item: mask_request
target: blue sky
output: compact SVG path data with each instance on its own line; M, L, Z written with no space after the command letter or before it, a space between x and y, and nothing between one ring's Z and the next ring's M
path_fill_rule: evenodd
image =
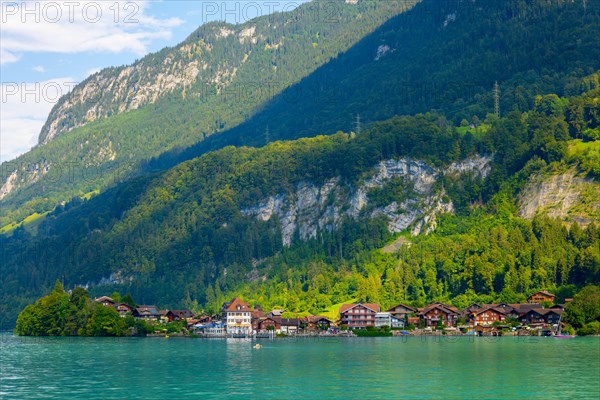
M178 44L200 25L209 21L219 20L234 23L242 23L258 15L266 15L272 12L288 11L309 0L255 0L249 1L195 0L131 1L109 0L96 1L80 0L10 1L0 0L0 80L2 84L0 96L0 161L7 161L27 151L36 143L38 134L49 112L62 93L67 93L70 88L91 74L106 67L129 64L149 53Z

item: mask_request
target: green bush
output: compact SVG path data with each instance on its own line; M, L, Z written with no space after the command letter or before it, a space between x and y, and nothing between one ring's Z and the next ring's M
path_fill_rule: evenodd
M577 335L582 336L596 335L600 335L600 322L598 321L594 321L589 323L578 329L577 330Z

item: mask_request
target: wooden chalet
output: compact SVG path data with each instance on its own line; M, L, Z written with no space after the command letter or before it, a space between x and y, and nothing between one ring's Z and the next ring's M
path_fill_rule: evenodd
M527 302L533 304L541 304L545 302L551 303L555 303L554 302L556 296L553 294L547 291L538 291L528 297Z
M276 309L271 311L267 314L267 315L271 317L282 317L286 310L280 309Z
M521 316L521 323L529 325L546 324L551 325L559 323L563 311L558 309L531 309L526 313Z
M253 322L253 328L257 333L270 331L281 332L282 319L281 317L277 317L263 316Z
M114 307L116 303L113 299L107 296L102 296L100 297L95 299L94 302L102 304L104 306L110 306Z
M507 327L505 326L491 326L477 325L474 329L474 334L477 336L502 336L502 329Z
M418 312L419 316L424 323L426 327L435 327L440 323L446 327L454 327L459 316L458 310L454 307L441 303L436 303L428 305Z
M204 314L203 315L199 315L194 318L201 324L207 324L213 321L213 319L211 316Z
M505 308L497 306L489 306L487 307L483 307L479 309L473 310L469 318L470 323L483 326L490 325L497 322L504 322L506 319L507 310Z
M380 305L371 303L358 303L356 304L346 304L341 306L340 311L340 315L341 323L351 329L361 328L365 328L368 326L375 326L375 316L380 310Z
M462 316L467 316L467 317L475 311L481 309L483 306L477 303L472 303L472 304L461 311L460 314Z
M288 335L292 335L297 334L300 330L301 326L299 318L282 318L281 321L281 332Z
M327 318L322 316L306 316L302 321L305 325L307 330L312 331L327 330L332 326L333 322Z
M153 305L141 305L134 309L132 313L135 318L143 319L145 320L152 321L152 320L156 321L160 320L161 315L157 307Z
M118 303L114 305L114 306L121 317L125 317L130 314L134 312L134 307L124 303Z
M166 310L163 314L164 314L164 318L169 322L185 320L192 318L193 318L193 313L189 310Z

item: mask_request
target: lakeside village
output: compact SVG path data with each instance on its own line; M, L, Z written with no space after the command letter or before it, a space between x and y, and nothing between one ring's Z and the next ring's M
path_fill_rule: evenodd
M554 304L555 296L547 291L540 291L528 297L527 304L474 304L462 310L442 303L429 304L420 309L401 303L383 312L379 304L364 303L344 304L339 308L339 318L335 321L322 316L309 316L298 318L284 318L285 310L272 310L266 313L258 306L252 307L237 297L223 304L218 316L194 315L190 310L159 310L155 305L143 305L135 307L122 303L115 302L112 298L105 296L93 300L107 307L114 307L121 317L132 316L154 326L153 335L186 335L209 338L269 338L287 336L386 336L409 335L468 335L485 336L522 335L551 336L560 334L562 325L561 319L565 304ZM169 332L161 326L178 321L182 328L180 332Z

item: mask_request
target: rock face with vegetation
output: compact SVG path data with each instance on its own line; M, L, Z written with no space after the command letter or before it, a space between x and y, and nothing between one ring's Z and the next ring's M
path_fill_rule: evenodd
M540 174L533 177L529 180L520 198L519 205L519 216L530 219L539 213L543 213L553 218L559 218L570 223L575 222L583 226L599 221L600 215L600 187L595 179L579 173L575 167L564 172Z
M450 174L457 178L466 175L477 176L484 179L489 172L492 158L478 155L467 160L453 163L446 169L442 171L421 161L409 159L385 160L372 168L374 172L361 180L356 187L340 185L341 177L333 177L318 187L308 182L300 182L290 195L282 194L271 196L257 205L241 211L243 215L251 215L265 222L275 217L281 227L282 241L286 247L291 245L294 234L298 231L301 240L316 239L319 231L332 231L339 228L345 215L357 220L362 215L367 215L373 218L383 216L388 219L388 229L390 233L397 233L410 229L413 235L432 231L435 227L437 214L454 212L454 207L450 199L444 201L445 191L433 189L440 175Z

